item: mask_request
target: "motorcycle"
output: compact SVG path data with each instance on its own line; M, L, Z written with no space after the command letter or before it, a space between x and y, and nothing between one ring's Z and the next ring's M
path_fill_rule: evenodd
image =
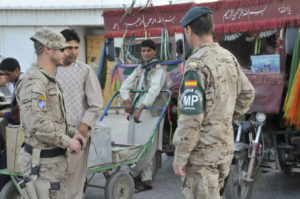
M260 172L259 167L263 159L264 153L264 140L262 135L262 128L266 119L266 114L262 113L251 114L247 116L249 117L247 120L245 119L236 123L237 127L235 136L234 157L230 172L228 177L226 181L225 190L224 194L226 199L247 199L251 197L252 187L253 189L253 184Z

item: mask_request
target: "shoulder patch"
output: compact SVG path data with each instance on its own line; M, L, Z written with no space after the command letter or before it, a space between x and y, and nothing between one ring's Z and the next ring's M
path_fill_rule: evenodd
M193 67L197 67L198 65L198 63L194 61L191 61L187 63L188 66Z
M43 110L46 108L46 102L47 100L45 96L41 95L38 97L38 103L40 108Z
M199 77L197 72L193 70L189 70L184 73L184 77L181 84L180 89L180 113L187 114L200 114L204 113L205 109L205 96L204 91L201 86L200 83Z

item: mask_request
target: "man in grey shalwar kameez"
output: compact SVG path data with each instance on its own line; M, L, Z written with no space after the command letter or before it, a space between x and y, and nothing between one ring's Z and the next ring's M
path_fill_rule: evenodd
M131 115L128 133L128 143L135 145L144 145L150 137L161 113L161 110L150 110L145 108L150 106L157 107L162 107L165 103L164 95L160 92L166 85L166 73L155 57L156 52L155 47L155 43L151 40L146 40L141 43L141 53L143 60L142 65L138 66L133 72L123 83L120 89L120 93L121 97L124 101L125 111ZM130 172L135 181L136 192L152 189L152 163L156 150L161 150L162 146L162 135L163 119L160 125L160 127L154 138L150 152L144 156ZM149 91L143 95L141 100L137 100L139 94L137 94L132 98L130 94L130 89L143 89ZM133 111L133 105L139 109Z

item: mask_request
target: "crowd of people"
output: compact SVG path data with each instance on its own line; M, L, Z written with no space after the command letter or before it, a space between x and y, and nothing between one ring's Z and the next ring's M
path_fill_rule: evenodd
M86 175L90 141L94 125L100 116L103 100L101 90L97 76L97 63L93 57L93 68L77 60L79 48L80 39L75 31L71 29L65 29L59 33L52 29L46 27L39 30L30 38L33 42L37 60L25 74L21 73L21 69L17 60L13 58L6 58L1 62L0 67L3 76L0 76L0 83L8 81L14 85L14 92L11 102L11 111L5 112L0 112L0 117L6 118L9 123L19 124L24 133L24 143L19 155L18 163L24 176L24 187L31 190L26 192L28 198L49 199L47 198L82 199ZM241 70L237 59L229 52L213 41L213 12L207 7L194 7L187 12L181 21L188 42L193 51L190 57L186 60L184 73L180 86L180 94L179 98L180 114L173 140L175 148L173 167L175 173L182 177L182 192L185 199L220 199L225 179L229 172L233 154L234 141L233 137L232 120L237 119L249 109L254 97L254 90L250 82ZM151 106L163 106L167 99L160 91L166 88L166 73L156 58L156 45L150 38L141 42L141 52L142 62L122 84L120 90L120 94L124 104L125 110L129 115L128 143L134 145L143 144L147 141L162 110L146 109ZM161 151L163 120L155 137L148 155L142 158L129 172L134 180L136 192L153 189L152 176L152 170L153 158L157 149ZM149 91L141 97L138 93L134 95L130 94L130 89L143 89Z

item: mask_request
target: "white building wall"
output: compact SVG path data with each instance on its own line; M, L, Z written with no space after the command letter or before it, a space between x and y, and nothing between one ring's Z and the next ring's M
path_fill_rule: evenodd
M34 51L33 43L30 39L31 36L34 35L35 31L42 27L36 26L28 26L24 27L16 26L8 26L2 27L0 25L0 54L4 57L12 57L18 60L20 64L22 71L24 72L36 61L36 57ZM86 61L85 44L85 27L73 27L79 35L81 39L78 60L84 62ZM55 26L54 25L53 29L60 31L69 27Z
M102 16L103 10L101 9L49 9L23 9L19 8L11 9L0 8L0 26L53 26L68 25L72 26L76 25L89 26L93 26L103 25L104 21Z

